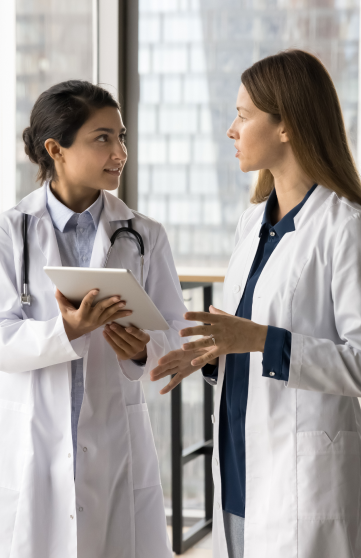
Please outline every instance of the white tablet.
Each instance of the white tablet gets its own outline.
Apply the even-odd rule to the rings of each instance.
[[[138,282],[130,270],[124,269],[98,268],[58,267],[45,266],[44,271],[64,296],[77,305],[90,290],[97,288],[100,292],[95,299],[95,302],[117,295],[127,302],[124,309],[132,310],[134,314],[114,321],[125,327],[132,325],[140,329],[151,330],[168,330],[169,326],[151,299]]]

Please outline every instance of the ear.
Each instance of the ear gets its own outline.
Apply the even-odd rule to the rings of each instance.
[[[50,138],[45,141],[44,146],[51,158],[55,161],[60,161],[63,157],[62,153],[62,149],[59,143],[51,138]]]
[[[280,125],[280,139],[281,143],[286,143],[290,141],[287,131],[283,122],[281,122]]]

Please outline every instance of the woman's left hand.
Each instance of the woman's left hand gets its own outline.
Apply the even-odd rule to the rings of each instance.
[[[190,364],[201,367],[207,362],[220,356],[221,355],[233,353],[264,352],[264,348],[267,334],[268,327],[257,324],[249,320],[228,314],[210,305],[210,313],[204,312],[186,312],[185,319],[192,321],[199,321],[209,325],[203,325],[186,328],[180,331],[180,337],[186,337],[198,335],[205,336],[193,342],[185,343],[182,347],[184,351],[192,351],[203,348],[212,348],[205,355],[195,358]]]
[[[130,359],[135,360],[146,361],[147,357],[147,350],[146,345],[150,340],[150,336],[142,330],[135,327],[134,326],[125,328],[116,323],[112,323],[105,326],[103,334],[106,340],[113,349],[117,355],[118,359],[122,360],[126,360]]]

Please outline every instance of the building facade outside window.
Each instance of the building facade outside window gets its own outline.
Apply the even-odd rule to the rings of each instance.
[[[63,0],[59,2],[39,0],[16,0],[16,200],[18,201],[36,188],[36,166],[30,163],[24,151],[22,136],[23,129],[28,125],[31,108],[40,94],[52,85],[70,79],[78,79],[93,80],[93,2],[89,0]]]

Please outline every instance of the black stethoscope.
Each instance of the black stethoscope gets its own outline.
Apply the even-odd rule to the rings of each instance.
[[[28,227],[28,215],[23,213],[23,245],[24,243],[23,252],[23,289],[20,298],[22,305],[31,305],[31,296],[29,290],[29,278],[28,274],[29,270],[29,256],[27,235]],[[141,269],[141,285],[143,288],[144,266],[144,244],[143,239],[139,232],[133,229],[132,224],[132,220],[128,220],[128,227],[122,227],[116,230],[112,235],[110,239],[110,246],[106,255],[105,262],[103,266],[105,268],[109,259],[113,247],[116,240],[121,233],[132,234],[138,245],[141,261],[140,265]]]

